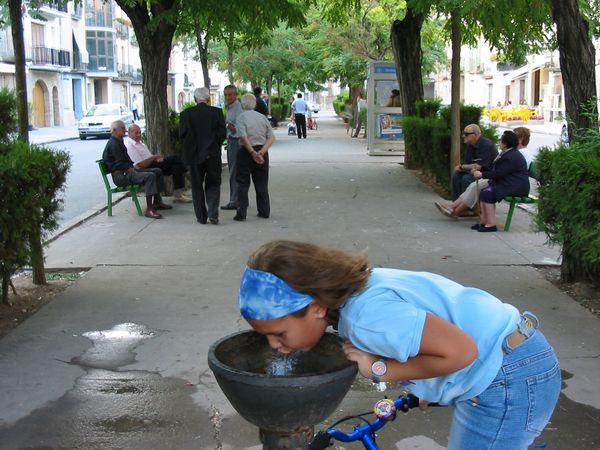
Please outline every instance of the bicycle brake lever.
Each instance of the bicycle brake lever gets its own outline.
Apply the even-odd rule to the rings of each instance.
[[[309,450],[320,450],[325,449],[333,445],[332,439],[330,435],[325,431],[320,430],[315,436],[309,445]]]

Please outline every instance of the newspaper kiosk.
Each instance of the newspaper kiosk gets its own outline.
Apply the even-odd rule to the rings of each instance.
[[[399,88],[396,73],[396,68],[393,62],[385,61],[373,61],[369,63],[367,89],[368,106],[367,117],[367,147],[369,155],[391,155],[396,156],[404,153],[404,139],[402,127],[402,107],[386,107],[392,94],[392,90]]]

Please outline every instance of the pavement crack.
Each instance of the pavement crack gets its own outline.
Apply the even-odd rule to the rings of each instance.
[[[221,435],[222,421],[222,415],[217,406],[211,405],[211,413],[210,420],[213,427],[213,436],[215,440],[216,445],[215,450],[222,450],[223,446]]]

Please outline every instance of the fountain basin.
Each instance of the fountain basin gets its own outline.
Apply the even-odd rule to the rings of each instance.
[[[349,389],[357,373],[357,364],[346,359],[342,349],[342,339],[332,333],[326,333],[316,346],[309,352],[300,352],[292,354],[293,364],[286,364],[288,372],[283,375],[273,375],[269,368],[278,356],[277,352],[271,349],[265,337],[254,331],[243,331],[224,337],[213,344],[209,349],[208,362],[222,390],[232,405],[243,418],[262,429],[280,433],[293,432],[311,427],[328,417],[337,407]]]

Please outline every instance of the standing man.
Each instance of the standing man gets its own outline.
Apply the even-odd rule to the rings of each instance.
[[[237,194],[236,171],[236,164],[237,154],[239,147],[239,136],[237,132],[236,123],[238,118],[243,111],[241,104],[237,99],[237,88],[233,85],[229,85],[224,88],[224,95],[227,106],[226,124],[227,128],[227,159],[229,174],[230,198],[228,203],[220,208],[224,210],[233,210],[237,209]]]
[[[255,111],[256,111],[262,114],[266,117],[268,117],[268,107],[266,103],[262,97],[262,88],[259,86],[253,87],[253,91],[256,101]]]
[[[204,224],[208,221],[212,224],[218,224],[218,217],[221,177],[221,146],[226,135],[226,128],[222,110],[209,105],[210,93],[207,87],[195,89],[194,96],[197,105],[181,112],[180,117],[179,136],[183,139],[184,151],[184,162],[189,166],[195,215],[199,223]]]
[[[297,98],[292,104],[292,110],[296,124],[297,130],[298,139],[304,138],[305,140],[307,135],[306,128],[306,117],[308,106],[306,102],[302,98],[302,94],[298,92]]]
[[[467,146],[462,164],[456,166],[451,180],[452,200],[455,201],[468,187],[475,180],[471,172],[474,169],[480,170],[476,166],[483,168],[482,170],[489,170],[498,153],[497,149],[492,141],[482,136],[480,127],[476,124],[468,124],[463,131],[463,141]]]
[[[128,130],[128,137],[124,138],[124,143],[127,149],[127,153],[133,162],[135,169],[159,168],[164,175],[173,175],[174,198],[174,202],[179,203],[189,203],[193,201],[182,194],[185,187],[185,173],[187,170],[183,162],[175,155],[163,156],[159,154],[153,155],[145,144],[141,140],[141,128],[136,124],[131,124]]]
[[[132,98],[131,107],[132,112],[134,117],[134,120],[139,120],[138,105],[137,98],[135,94],[134,94]]]
[[[103,161],[107,169],[111,174],[113,181],[116,186],[124,186],[132,184],[143,184],[146,195],[147,209],[144,216],[155,219],[161,219],[162,215],[155,210],[159,209],[171,209],[170,205],[166,205],[162,203],[159,193],[163,186],[163,176],[161,170],[157,168],[153,169],[147,169],[142,172],[135,170],[132,160],[128,156],[127,150],[123,142],[126,130],[124,122],[120,120],[111,123],[111,136],[108,141],[103,152]]]
[[[244,111],[237,120],[237,126],[240,142],[237,159],[236,179],[238,187],[238,206],[234,221],[245,221],[249,202],[248,195],[251,178],[254,185],[256,194],[258,217],[269,218],[270,214],[270,201],[268,191],[269,160],[268,151],[275,139],[271,126],[267,118],[254,110],[256,105],[256,98],[251,94],[246,94],[242,97],[241,104]]]

